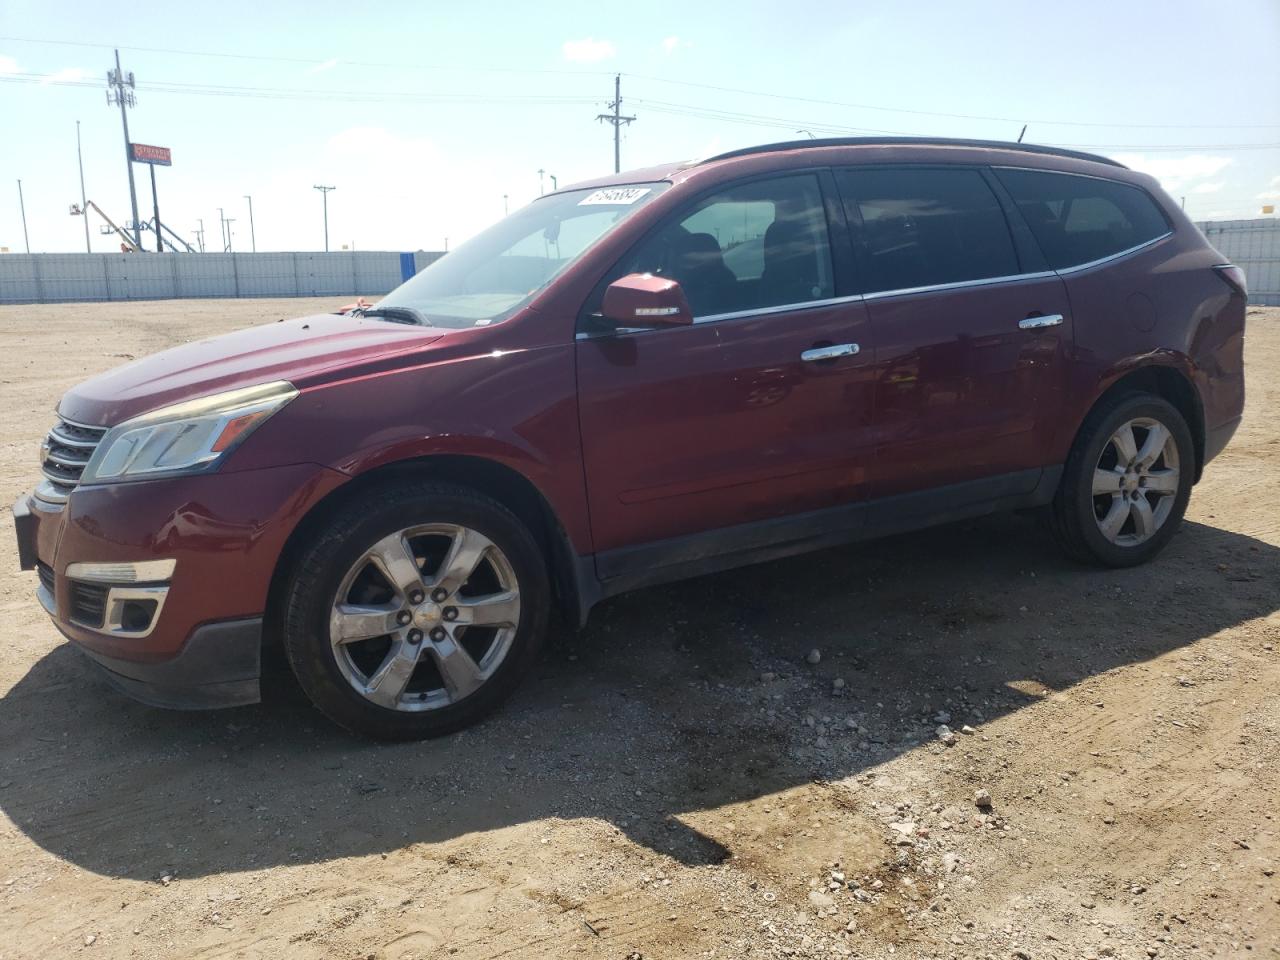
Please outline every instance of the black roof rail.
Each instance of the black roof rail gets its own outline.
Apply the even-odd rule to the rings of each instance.
[[[845,137],[786,141],[743,148],[714,156],[700,161],[704,163],[751,155],[785,150],[845,146],[946,146],[1009,150],[1087,160],[1127,169],[1124,165],[1110,158],[1084,152],[1034,144],[972,139],[909,137]]]

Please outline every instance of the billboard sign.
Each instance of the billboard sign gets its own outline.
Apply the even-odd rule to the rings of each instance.
[[[158,165],[171,166],[171,153],[170,148],[138,143],[130,143],[130,156],[133,161]]]

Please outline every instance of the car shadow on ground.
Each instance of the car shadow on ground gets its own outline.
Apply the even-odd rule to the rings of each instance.
[[[379,745],[344,734],[315,713],[287,678],[278,678],[265,704],[221,713],[171,713],[138,705],[107,689],[81,654],[63,644],[37,663],[0,702],[0,808],[24,834],[49,852],[98,874],[148,880],[170,872],[189,877],[362,856],[548,818],[600,818],[641,843],[688,864],[718,863],[730,852],[683,821],[683,815],[756,799],[813,781],[853,776],[931,740],[939,708],[976,727],[1114,668],[1147,660],[1280,608],[1280,549],[1204,524],[1188,523],[1158,562],[1117,572],[1081,568],[1062,558],[1033,521],[1010,515],[767,564],[619,597],[597,609],[585,634],[561,639],[509,704],[488,723],[442,740],[419,744]],[[823,651],[820,665],[804,662],[813,647]]]

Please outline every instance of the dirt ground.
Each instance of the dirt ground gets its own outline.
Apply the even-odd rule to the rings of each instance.
[[[1121,573],[1082,568],[1064,559],[1032,518],[997,517],[639,592],[598,607],[585,634],[562,637],[507,707],[487,724],[439,742],[389,746],[360,741],[333,728],[278,674],[259,707],[193,715],[148,709],[111,692],[47,622],[34,597],[34,574],[19,572],[7,510],[0,539],[0,957],[456,958],[1105,957],[1280,956],[1280,388],[1280,310],[1250,311],[1248,412],[1237,438],[1196,489],[1184,529],[1156,563]],[[302,300],[0,307],[0,493],[9,504],[36,479],[36,451],[60,393],[84,376],[185,339],[308,311]],[[942,721],[957,734],[952,747],[936,735]]]

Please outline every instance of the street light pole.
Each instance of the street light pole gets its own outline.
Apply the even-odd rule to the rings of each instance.
[[[327,213],[327,197],[328,193],[336,189],[336,186],[328,185],[315,185],[314,188],[322,192],[324,213],[324,224],[325,252],[329,252],[329,239]]]
[[[558,190],[558,180],[557,176],[553,174],[548,174],[552,184],[553,193]]]
[[[21,215],[23,226],[25,248],[27,254],[31,254],[25,214],[25,205],[23,195],[21,178],[20,177],[17,181],[20,204]]]
[[[82,198],[81,211],[84,221],[84,226],[86,245],[86,252],[91,252],[90,235],[86,194],[83,169],[80,128],[81,123],[78,119],[76,123],[77,139],[77,151],[79,167],[79,174]]]
[[[250,195],[244,195],[248,203],[249,214],[251,234],[251,251],[256,253],[256,239],[254,225],[252,198]]]

